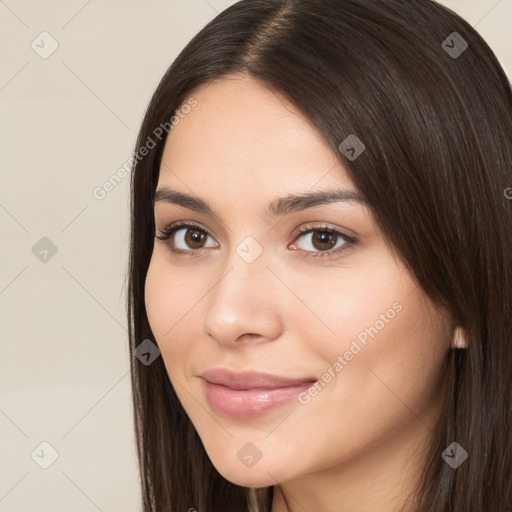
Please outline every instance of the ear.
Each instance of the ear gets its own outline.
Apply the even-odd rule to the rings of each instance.
[[[456,348],[460,349],[467,348],[468,344],[467,343],[467,339],[466,335],[464,331],[461,327],[456,327],[453,338],[453,347]]]

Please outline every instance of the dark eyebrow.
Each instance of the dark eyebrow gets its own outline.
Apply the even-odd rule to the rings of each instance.
[[[265,213],[268,217],[277,217],[321,205],[337,202],[357,202],[365,205],[365,201],[355,192],[346,190],[325,190],[323,191],[309,192],[293,195],[291,194],[285,197],[274,200],[268,207]],[[173,190],[166,187],[163,187],[157,190],[154,201],[155,205],[161,202],[175,204],[211,216],[215,215],[213,210],[208,203],[197,197]]]

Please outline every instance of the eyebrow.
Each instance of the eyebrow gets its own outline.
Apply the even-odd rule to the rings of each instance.
[[[337,189],[339,190],[328,190],[289,195],[275,200],[270,203],[264,213],[269,217],[280,217],[291,213],[305,210],[316,206],[339,202],[357,202],[363,204],[367,203],[356,193],[348,190]],[[166,203],[175,204],[198,212],[210,216],[214,216],[215,214],[211,206],[205,201],[197,197],[173,190],[166,187],[162,187],[156,191],[154,203]]]

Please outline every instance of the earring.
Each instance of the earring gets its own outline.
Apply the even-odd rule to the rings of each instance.
[[[462,327],[457,327],[455,330],[453,342],[454,346],[459,349],[466,348],[467,348],[467,345],[463,331]]]

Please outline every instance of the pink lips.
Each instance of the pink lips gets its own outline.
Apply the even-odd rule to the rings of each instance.
[[[250,372],[234,373],[227,369],[217,368],[205,372],[201,375],[207,400],[211,407],[223,414],[231,417],[244,418],[251,418],[261,415],[294,399],[303,391],[307,390],[316,380],[315,378],[292,379],[264,373]]]

